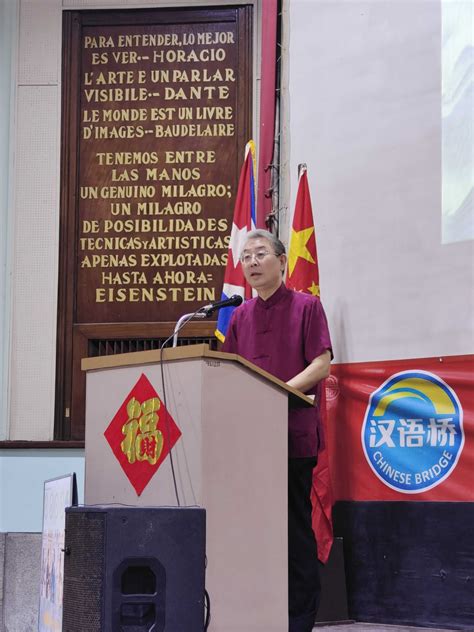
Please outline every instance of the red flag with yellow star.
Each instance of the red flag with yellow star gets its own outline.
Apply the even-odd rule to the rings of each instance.
[[[313,214],[306,169],[304,164],[300,171],[299,182],[289,246],[288,259],[287,287],[318,296],[320,295],[318,262]],[[312,506],[312,524],[318,545],[318,557],[324,564],[327,560],[333,543],[332,512],[332,506],[333,502],[328,460],[328,451],[323,441],[319,448],[317,465],[313,472],[313,480],[311,496]],[[319,390],[320,395],[319,404],[323,436],[327,436],[326,429],[326,408],[325,387],[324,382]]]
[[[291,233],[288,257],[288,263],[287,286],[296,290],[319,296],[319,274],[314,224],[312,212],[312,207],[307,178],[306,168],[302,168],[300,173],[299,184]]]

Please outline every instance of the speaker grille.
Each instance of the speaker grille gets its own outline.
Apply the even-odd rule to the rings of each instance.
[[[165,632],[202,632],[204,615],[205,545],[205,510],[198,508],[153,508],[96,506],[92,507],[71,507],[66,509],[65,566],[63,613],[63,632]]]
[[[66,533],[65,544],[66,548],[65,561],[63,615],[63,632],[102,632],[103,575],[105,550],[104,543],[106,514],[102,513],[86,512],[82,513],[66,513]]]

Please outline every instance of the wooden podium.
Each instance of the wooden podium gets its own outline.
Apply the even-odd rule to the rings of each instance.
[[[163,462],[139,497],[104,437],[104,432],[136,382],[144,373],[163,401],[162,373],[163,369],[167,408],[182,433],[172,451],[180,506],[202,506],[207,512],[206,552],[207,556],[206,585],[211,601],[211,632],[288,632],[287,543],[287,426],[288,406],[313,406],[312,400],[239,356],[209,350],[206,344],[163,350],[163,367],[160,363],[160,351],[151,351],[84,359],[81,367],[87,372],[86,387],[85,501],[87,505],[116,503],[138,506],[177,506],[169,455]]]

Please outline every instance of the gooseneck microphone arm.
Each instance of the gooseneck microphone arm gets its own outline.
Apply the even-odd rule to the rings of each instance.
[[[200,308],[199,310],[195,312],[182,315],[177,322],[174,328],[173,335],[173,340],[172,347],[177,347],[178,334],[181,328],[193,318],[197,318],[201,319],[206,318],[210,315],[201,311],[204,308]]]

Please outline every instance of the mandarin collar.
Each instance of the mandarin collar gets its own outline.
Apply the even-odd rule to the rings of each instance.
[[[267,309],[271,308],[278,303],[287,296],[291,291],[286,287],[284,283],[282,282],[278,289],[266,300],[265,300],[258,296],[257,299],[257,304],[260,308]]]

